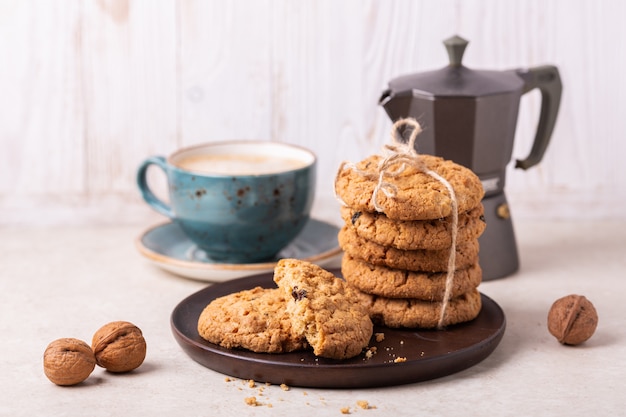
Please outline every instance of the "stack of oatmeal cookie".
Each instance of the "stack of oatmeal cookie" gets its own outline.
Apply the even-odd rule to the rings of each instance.
[[[380,174],[381,156],[373,155],[353,166],[340,169],[335,183],[337,195],[345,204],[341,211],[345,224],[339,234],[339,243],[345,253],[342,264],[342,274],[368,307],[373,321],[389,327],[430,328],[469,321],[477,316],[481,307],[481,299],[477,288],[482,279],[482,272],[478,263],[479,249],[478,238],[485,228],[481,201],[485,193],[477,176],[467,168],[435,156],[420,155],[420,164],[392,167],[381,189]],[[453,241],[453,202],[444,182],[435,177],[443,177],[453,189],[458,210],[454,267],[450,268],[449,263]],[[449,270],[452,278],[448,283],[450,296],[442,319],[441,313]]]

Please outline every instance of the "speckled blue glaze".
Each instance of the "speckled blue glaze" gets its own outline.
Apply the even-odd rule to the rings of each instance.
[[[297,235],[308,221],[315,191],[316,173],[316,161],[313,155],[309,165],[298,169],[274,174],[252,175],[221,175],[190,172],[174,166],[169,159],[157,156],[146,159],[138,168],[137,183],[145,201],[157,211],[175,221],[191,240],[215,260],[234,263],[256,262],[272,258]],[[156,165],[167,174],[170,205],[157,198],[147,185],[146,176],[149,165]]]

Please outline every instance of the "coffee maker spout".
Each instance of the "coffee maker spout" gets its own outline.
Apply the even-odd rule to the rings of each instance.
[[[382,93],[378,101],[378,104],[383,107],[385,111],[392,121],[405,117],[411,113],[411,105],[414,99],[413,95],[408,91],[402,92],[395,92],[391,89],[385,89]]]
[[[387,89],[382,92],[381,96],[378,101],[378,104],[384,107],[391,98],[391,90],[389,89]]]

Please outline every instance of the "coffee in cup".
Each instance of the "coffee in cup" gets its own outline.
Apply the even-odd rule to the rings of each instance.
[[[140,166],[137,173],[137,183],[144,199],[154,210],[172,219],[194,243],[215,261],[233,263],[246,263],[264,261],[272,258],[295,238],[308,221],[315,193],[316,173],[316,157],[311,151],[297,146],[276,142],[254,141],[231,141],[204,144],[178,150],[168,157],[158,156],[147,158]],[[166,173],[170,203],[164,202],[156,196],[147,184],[147,168],[154,164]]]

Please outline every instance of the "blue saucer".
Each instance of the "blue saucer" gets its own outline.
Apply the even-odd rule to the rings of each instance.
[[[136,245],[140,253],[157,266],[167,271],[180,276],[211,282],[221,282],[265,272],[273,271],[277,261],[282,258],[295,258],[309,261],[324,267],[338,267],[343,253],[338,244],[337,235],[339,231],[338,227],[319,220],[310,219],[300,234],[273,259],[263,263],[241,264],[233,264],[221,263],[212,259],[202,250],[189,240],[177,224],[169,222],[155,226],[142,233],[136,241]]]

